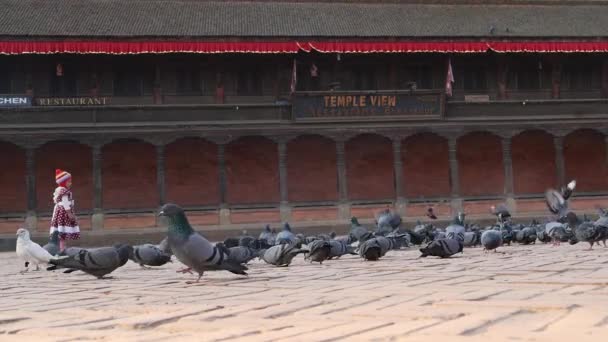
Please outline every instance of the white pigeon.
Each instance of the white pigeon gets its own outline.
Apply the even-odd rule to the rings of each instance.
[[[38,244],[30,240],[30,234],[28,230],[23,228],[19,228],[16,234],[17,235],[16,252],[17,256],[24,261],[26,265],[26,269],[21,273],[29,271],[29,266],[33,264],[36,265],[36,270],[39,270],[39,264],[48,264],[49,260],[50,260],[54,257],[44,249]]]

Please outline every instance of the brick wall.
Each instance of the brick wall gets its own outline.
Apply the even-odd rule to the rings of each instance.
[[[139,141],[121,140],[104,146],[102,152],[102,168],[103,202],[104,209],[113,209],[154,208],[158,206],[158,193],[156,177],[156,150],[153,145]]]
[[[608,190],[608,174],[606,150],[604,136],[599,132],[592,130],[578,130],[565,137],[564,142],[564,156],[566,181],[573,179],[577,179],[577,191],[603,191]]]
[[[445,196],[450,194],[451,190],[449,175],[450,175],[448,144],[446,139],[435,134],[429,133],[421,133],[409,137],[403,142],[402,149],[403,173],[403,180],[406,198],[428,197]]]
[[[461,195],[465,196],[486,195],[496,195],[504,193],[504,168],[502,158],[502,144],[501,139],[497,136],[487,132],[473,132],[458,139],[457,146],[457,154],[459,169],[460,189]]]
[[[26,177],[26,164],[25,151],[15,145],[0,141],[0,154],[2,161],[2,169],[0,179],[0,212],[23,212],[27,210]]]
[[[553,136],[545,131],[536,130],[534,131],[525,131],[512,138],[511,144],[513,172],[514,192],[518,194],[543,193],[547,188],[556,186],[557,180],[557,176]]]
[[[367,134],[358,136],[348,141],[345,146],[348,187],[348,196],[350,200],[363,199],[391,199],[395,197],[394,188],[394,168],[392,146],[391,140],[378,135],[371,135]]]
[[[218,149],[217,145],[206,140],[195,138],[188,138],[179,140],[166,146],[165,151],[165,173],[166,195],[167,202],[172,202],[184,206],[216,205],[220,202],[219,187],[218,160],[217,161]]]
[[[329,201],[338,199],[337,170],[336,160],[337,156],[336,149],[336,144],[333,140],[319,136],[302,136],[290,141],[287,146],[288,191],[289,201]]]
[[[280,201],[278,164],[278,147],[274,142],[266,138],[260,137],[245,137],[232,142],[226,146],[225,153],[227,184],[227,202],[233,204],[260,203],[277,203]]]
[[[59,168],[72,174],[72,186],[77,212],[80,210],[90,210],[93,206],[93,185],[92,162],[92,152],[90,147],[73,142],[50,142],[40,147],[36,152],[36,178],[37,208],[38,212],[51,212],[53,208],[52,194],[57,186],[55,182],[55,169]]]

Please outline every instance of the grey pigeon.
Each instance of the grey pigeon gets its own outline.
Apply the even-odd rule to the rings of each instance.
[[[294,233],[292,231],[290,225],[286,222],[283,227],[282,231],[278,233],[277,237],[276,238],[276,243],[279,244],[290,244],[296,242],[296,237]]]
[[[389,250],[393,249],[394,243],[392,239],[381,236],[379,236],[368,240],[362,243],[359,247],[359,255],[366,260],[375,261],[386,254]]]
[[[358,220],[356,217],[352,217],[351,220],[351,229],[350,231],[351,241],[359,241],[360,243],[370,239],[373,237],[373,234],[370,232],[364,227],[360,225]]]
[[[568,241],[570,237],[565,227],[562,223],[558,222],[548,222],[545,226],[545,231],[546,235],[550,238],[554,245],[558,245],[562,242]]]
[[[483,246],[485,251],[494,250],[496,251],[496,247],[497,248],[502,245],[502,234],[501,232],[496,230],[491,229],[483,232],[481,236],[481,243]]]
[[[481,244],[481,232],[479,231],[469,231],[464,233],[464,238],[463,243],[464,247],[474,247]]]
[[[409,233],[407,232],[401,233],[399,227],[397,227],[390,233],[384,236],[386,237],[393,240],[394,244],[393,249],[399,249],[403,247],[407,248],[408,247],[410,246],[411,242],[411,237]]]
[[[149,266],[161,266],[171,261],[171,255],[164,252],[158,247],[154,245],[150,244],[145,244],[141,245],[134,246],[130,252],[129,259],[138,264],[142,267]]]
[[[260,234],[258,238],[260,240],[264,241],[269,245],[271,246],[275,244],[275,241],[276,237],[273,233],[270,227],[270,225],[266,225],[264,229]]]
[[[159,243],[158,247],[160,250],[166,254],[170,255],[174,254],[171,251],[168,240],[168,237],[166,237]]]
[[[42,247],[50,254],[54,256],[59,254],[59,231],[55,230],[57,231],[53,231],[49,238],[49,242]]]
[[[49,263],[53,265],[47,268],[47,270],[64,269],[68,269],[63,273],[70,273],[76,270],[79,270],[96,277],[100,279],[122,266],[129,260],[129,255],[132,247],[128,245],[119,245],[112,247],[104,247],[92,249],[81,249],[77,255],[62,257],[51,259]]]
[[[251,260],[260,256],[260,251],[255,250],[251,248],[243,246],[235,246],[237,247],[232,247],[228,249],[229,254],[228,255],[228,260],[241,264],[246,264]]]
[[[420,249],[421,254],[422,253],[421,257],[433,256],[437,256],[442,258],[446,258],[458,253],[462,253],[464,245],[463,246],[463,241],[455,238],[448,238],[444,239],[439,239],[432,242],[425,247]]]
[[[576,186],[576,182],[577,181],[573,180],[566,185],[567,186],[561,188],[559,192],[553,189],[548,189],[545,194],[545,198],[547,206],[550,212],[557,215],[558,219],[564,219],[568,212],[568,201],[572,194]]]
[[[74,256],[79,254],[81,250],[85,250],[83,248],[77,247],[68,247],[58,254],[61,256]]]
[[[305,257],[312,262],[319,262],[321,265],[323,261],[328,259],[330,255],[331,249],[331,245],[328,241],[320,240],[316,240],[307,245],[308,251],[308,255]]]
[[[591,222],[582,222],[573,212],[569,212],[566,217],[567,217],[568,223],[573,232],[573,237],[576,241],[581,242],[588,242],[590,245],[589,250],[591,250],[600,233],[597,227]]]
[[[460,211],[453,219],[451,224],[446,227],[445,231],[447,239],[457,239],[462,242],[464,239],[465,230],[464,223],[464,219],[465,215]]]
[[[240,238],[236,237],[227,237],[223,242],[223,246],[226,246],[224,247],[229,248],[239,246],[240,240]]]
[[[167,217],[168,221],[168,239],[170,247],[172,251],[178,260],[188,267],[178,272],[191,272],[193,269],[199,276],[196,281],[198,282],[205,271],[225,270],[235,274],[246,275],[247,267],[237,262],[228,260],[228,251],[224,248],[219,248],[213,245],[201,235],[194,231],[190,225],[182,208],[172,203],[167,203],[161,209],[159,215]]]
[[[491,211],[497,218],[498,222],[499,222],[503,223],[508,221],[511,217],[511,215],[507,207],[503,204],[499,204],[498,206],[492,206],[490,207]]]
[[[358,254],[354,252],[354,248],[344,241],[342,240],[331,240],[330,242],[329,240],[330,248],[331,246],[330,251],[329,259],[335,258],[339,258],[343,255],[348,254],[354,255]]]
[[[392,212],[388,209],[385,209],[379,216],[377,220],[377,224],[378,228],[384,227],[388,227],[390,228],[389,232],[396,228],[400,226],[402,222],[402,219],[400,215],[396,213]]]
[[[301,253],[309,252],[307,250],[301,249],[297,247],[294,242],[294,244],[282,244],[276,245],[266,250],[261,257],[266,263],[278,266],[288,266],[292,261],[295,256]]]
[[[516,232],[515,237],[514,237],[517,242],[525,245],[532,244],[536,242],[537,236],[536,229],[531,227],[526,227]]]

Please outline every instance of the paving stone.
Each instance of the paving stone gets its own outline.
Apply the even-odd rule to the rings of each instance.
[[[288,267],[274,267],[257,260],[251,262],[248,278],[225,272],[207,272],[199,284],[186,284],[196,276],[175,273],[181,266],[177,261],[150,271],[130,263],[112,273],[113,279],[100,280],[79,272],[70,274],[42,271],[19,274],[23,266],[13,253],[0,253],[0,340],[73,341],[101,340],[128,341],[423,341],[439,339],[453,341],[521,340],[528,341],[590,341],[604,338],[608,332],[608,267],[608,249],[600,248],[586,253],[580,245],[553,247],[546,245],[520,246],[514,245],[500,248],[504,253],[485,253],[479,248],[465,249],[465,253],[449,259],[428,258],[419,259],[417,249],[392,251],[377,262],[367,262],[356,256],[347,256],[318,265],[307,262],[300,256]]]

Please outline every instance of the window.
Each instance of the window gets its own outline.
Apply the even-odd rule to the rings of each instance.
[[[263,84],[262,83],[262,77],[259,71],[248,70],[246,71],[239,71],[237,74],[237,95],[242,96],[257,96],[262,95]]]
[[[486,90],[487,86],[486,69],[483,67],[477,67],[467,66],[464,70],[462,76],[462,82],[464,90]]]
[[[366,69],[361,69],[355,72],[354,79],[354,90],[373,90],[377,89],[376,76],[374,70]]]
[[[77,96],[78,94],[77,88],[78,82],[78,71],[69,65],[61,64],[62,73],[61,77],[57,75],[58,69],[57,65],[53,64],[52,68],[50,82],[50,95],[59,97],[64,96]]]
[[[7,94],[11,93],[11,73],[10,69],[6,66],[2,65],[0,65],[0,94]]]
[[[143,93],[143,84],[141,76],[138,72],[131,70],[116,70],[114,76],[114,84],[113,82],[114,94],[116,96],[141,96]]]
[[[418,89],[431,89],[433,86],[433,79],[432,70],[430,66],[424,65],[419,66],[409,66],[403,69],[399,82],[401,87],[405,87],[408,83],[415,82]]]
[[[199,94],[202,92],[201,83],[201,74],[199,70],[192,70],[181,68],[176,71],[177,75],[177,90],[178,94]]]
[[[571,65],[565,67],[562,73],[562,84],[565,88],[575,90],[595,89],[600,88],[600,77],[599,79],[600,72],[599,67],[596,69],[594,65],[584,64],[582,65]]]

